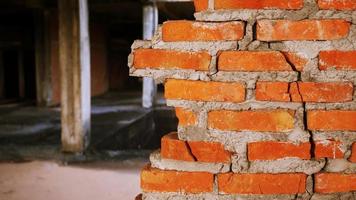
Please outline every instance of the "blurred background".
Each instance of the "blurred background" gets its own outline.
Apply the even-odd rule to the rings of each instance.
[[[130,47],[135,39],[142,39],[145,31],[144,24],[156,28],[158,24],[168,20],[193,19],[194,7],[192,1],[164,0],[155,2],[132,0],[87,0],[89,17],[91,89],[91,124],[90,145],[84,152],[65,153],[61,152],[61,91],[60,84],[58,0],[0,0],[0,174],[0,199],[6,200],[21,199],[133,199],[139,192],[139,170],[148,160],[149,152],[160,147],[160,139],[163,135],[176,130],[177,120],[173,109],[165,106],[162,86],[158,86],[154,104],[148,107],[142,107],[143,82],[140,78],[128,77],[127,57],[131,51]],[[149,20],[144,11],[148,6],[159,20]]]

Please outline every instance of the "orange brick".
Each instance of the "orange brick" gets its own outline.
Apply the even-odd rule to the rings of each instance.
[[[356,51],[321,51],[319,55],[319,69],[321,70],[325,70],[334,68],[338,70],[356,70]]]
[[[141,173],[141,187],[144,192],[173,192],[196,193],[213,192],[213,178],[214,180],[213,174],[205,172],[190,172],[170,171],[166,171],[153,168],[145,166]]]
[[[304,174],[295,173],[293,174],[240,174],[226,173],[224,174],[218,174],[218,186],[220,194],[290,194],[305,193],[306,189],[306,180],[307,176]]]
[[[177,133],[171,133],[166,135],[161,138],[161,154],[162,158],[178,160],[189,161],[195,161],[195,159],[191,152],[187,143],[178,139]]]
[[[206,52],[186,52],[170,50],[156,49],[138,49],[133,52],[134,56],[133,66],[138,69],[150,68],[157,69],[190,69],[204,71],[208,71],[210,66],[211,56]]]
[[[332,110],[328,111],[320,110],[312,110],[307,112],[307,120],[308,128],[309,130],[330,131],[356,131],[356,111],[338,110]]]
[[[289,102],[290,100],[289,87],[289,83],[287,82],[266,82],[262,81],[256,83],[256,100],[265,101],[274,101]]]
[[[194,0],[194,5],[196,13],[197,12],[203,11],[208,9],[208,0]]]
[[[356,1],[354,0],[318,0],[318,4],[320,9],[327,9],[344,10],[356,10]]]
[[[340,141],[336,141],[328,140],[326,141],[316,141],[315,144],[315,157],[316,159],[325,158],[332,158],[334,159],[339,158],[343,158],[344,154],[340,148],[341,143]]]
[[[165,98],[168,99],[193,100],[194,101],[204,101],[227,102],[241,102],[245,100],[245,86],[241,83],[234,83],[214,82],[194,81],[186,80],[182,80],[168,79],[165,84]]]
[[[195,113],[193,111],[186,109],[176,107],[178,108],[175,108],[176,115],[179,121],[179,125],[182,126],[188,126],[195,125],[197,121],[197,117]]]
[[[303,6],[303,0],[253,0],[255,1],[249,0],[215,0],[215,9],[273,9],[271,8],[280,9],[294,9],[292,10],[301,9]]]
[[[270,141],[266,141],[268,142],[257,142],[249,143],[248,146],[248,158],[250,161],[259,160],[274,160],[282,158],[291,157],[293,157],[303,159],[310,159],[311,156],[310,153],[311,146],[310,143],[302,143],[298,145],[292,143],[282,142]]]
[[[292,71],[291,66],[287,62],[284,56],[281,52],[275,51],[261,51],[257,52],[249,51],[223,51],[218,58],[218,69],[221,71],[249,71],[253,72],[260,71]]]
[[[354,144],[353,142],[352,149],[352,153],[349,159],[350,162],[352,162],[356,163],[356,141]]]
[[[314,189],[316,193],[328,193],[347,192],[356,191],[356,174],[349,174],[329,173],[320,173],[315,175],[315,184]]]
[[[297,102],[320,102],[318,103],[327,102],[343,102],[352,101],[353,97],[353,84],[350,82],[295,82],[291,83],[283,82],[262,82],[256,82],[256,100],[265,101],[277,101],[286,102],[290,101]]]
[[[290,92],[292,101],[297,102],[320,102],[318,103],[327,102],[343,102],[352,101],[353,97],[353,84],[350,82],[295,82],[290,84]]]
[[[182,20],[178,20],[176,21],[168,21],[163,23],[162,30],[162,37],[163,41],[167,42],[188,41],[219,41],[223,40],[230,41],[239,40],[243,38],[244,34],[244,23],[239,21],[235,22],[215,23],[210,23],[198,22]]]
[[[302,56],[298,55],[298,53],[288,52],[282,52],[288,61],[288,62],[292,64],[297,71],[303,71],[306,66],[307,62],[308,64],[308,59],[307,59]]]
[[[161,141],[161,154],[162,158],[178,160],[191,161],[207,162],[216,163],[229,163],[231,159],[231,153],[225,150],[223,145],[220,143],[214,142],[194,141],[190,141],[186,142],[178,139],[177,133],[171,133],[164,136]]]
[[[266,110],[244,111],[236,111],[220,110],[215,111],[208,112],[208,124],[209,128],[224,130],[237,131],[259,131],[284,132],[291,131],[294,127],[294,111],[286,110]]]
[[[349,33],[350,27],[350,23],[344,20],[304,20],[300,21],[280,20],[259,20],[257,23],[257,39],[263,41],[269,41],[292,40],[332,40],[341,39],[347,37]]]
[[[194,155],[197,161],[204,162],[225,163],[229,163],[231,159],[231,154],[230,152],[225,150],[223,145],[219,143],[213,142],[192,141],[188,141],[192,154]]]

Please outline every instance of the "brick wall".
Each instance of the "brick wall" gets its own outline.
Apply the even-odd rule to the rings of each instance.
[[[130,75],[135,76],[147,76],[165,84],[165,97],[169,106],[175,107],[179,123],[176,133],[170,133],[162,138],[161,149],[151,154],[151,164],[143,169],[141,176],[142,199],[331,199],[356,199],[356,96],[355,92],[356,74],[356,0],[195,0],[196,21],[168,21],[164,23],[151,41],[136,41],[132,46],[132,53],[129,57]]]

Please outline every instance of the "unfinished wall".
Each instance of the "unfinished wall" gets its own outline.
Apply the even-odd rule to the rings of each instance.
[[[136,41],[132,46],[129,64],[131,75],[154,77],[157,81],[165,83],[165,95],[168,105],[175,107],[179,123],[177,133],[170,133],[162,138],[160,151],[155,152],[150,156],[151,164],[143,169],[141,176],[142,199],[318,199],[356,199],[356,98],[354,86],[356,82],[356,2],[352,0],[269,0],[263,1],[239,0],[195,0],[196,11],[195,16],[197,21],[171,21],[165,22],[151,41]]]

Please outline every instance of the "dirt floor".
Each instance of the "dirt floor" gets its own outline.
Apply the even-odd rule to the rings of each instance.
[[[141,159],[134,159],[132,160],[88,163],[84,164],[68,165],[59,164],[55,162],[45,161],[39,161],[20,163],[0,163],[0,200],[133,200],[136,195],[140,193],[139,180],[139,171],[147,162],[147,160]]]
[[[160,138],[165,134],[177,128],[177,120],[172,108],[166,107],[161,93],[155,109],[144,109],[141,105],[141,91],[125,93],[109,93],[93,99],[92,112],[92,121],[91,144],[85,154],[65,154],[61,152],[60,135],[60,111],[58,107],[36,107],[31,104],[12,104],[0,105],[0,200],[132,200],[140,193],[139,180],[139,173],[144,164],[148,162],[149,152],[160,147]],[[66,161],[69,165],[63,165]],[[23,161],[38,160],[31,162]]]

